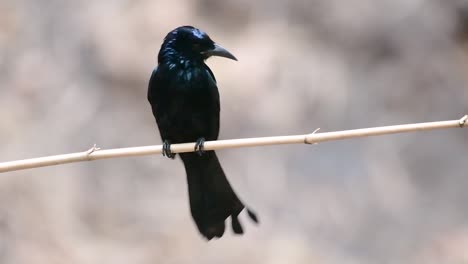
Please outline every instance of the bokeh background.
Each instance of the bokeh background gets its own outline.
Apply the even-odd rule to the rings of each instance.
[[[101,149],[158,144],[160,139],[146,96],[147,85],[161,43],[166,33],[178,26],[188,24],[201,28],[238,57],[238,62],[215,58],[208,61],[218,80],[222,102],[220,139],[308,133],[319,127],[324,131],[418,122],[458,119],[468,111],[468,2],[451,0],[275,0],[226,0],[119,1],[0,0],[0,162],[87,150],[96,142]],[[11,172],[0,175],[0,263],[115,263],[400,263],[468,263],[468,130],[446,130],[324,143],[312,146],[298,145],[221,150],[219,155],[229,179],[241,198],[257,211],[262,224],[256,226],[242,216],[246,234],[240,238],[228,231],[221,240],[207,242],[198,234],[189,212],[184,170],[180,160],[171,161],[159,156],[106,160]]]

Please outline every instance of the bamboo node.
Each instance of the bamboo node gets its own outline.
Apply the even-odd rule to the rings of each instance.
[[[468,118],[468,115],[466,115],[460,119],[459,122],[460,128],[463,128]]]
[[[304,144],[318,144],[318,142],[310,142],[309,140],[309,136],[314,134],[320,130],[320,128],[315,129],[312,133],[311,133],[307,135],[304,136]]]
[[[98,148],[96,144],[94,144],[93,147],[92,147],[88,150],[86,151],[86,155],[88,160],[92,160],[90,158],[90,155],[96,151],[100,150],[99,146]]]

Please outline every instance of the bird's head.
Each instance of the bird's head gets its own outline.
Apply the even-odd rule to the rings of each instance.
[[[227,58],[238,61],[228,50],[227,50],[213,41],[205,32],[191,26],[181,26],[168,33],[164,40],[158,57],[160,61],[167,57],[180,56],[193,61],[203,61],[212,56],[218,56]]]

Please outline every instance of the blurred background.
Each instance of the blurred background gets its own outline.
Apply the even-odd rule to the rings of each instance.
[[[306,0],[282,1],[210,0],[68,1],[0,0],[0,162],[87,150],[95,143],[103,149],[157,144],[161,142],[146,96],[148,81],[164,36],[175,27],[188,24],[199,27],[238,57],[238,62],[217,58],[207,61],[217,77],[222,102],[220,139],[309,133],[320,127],[322,132],[385,125],[456,119],[468,113],[468,1],[442,0]],[[222,239],[206,242],[198,233],[189,212],[185,173],[180,160],[171,161],[160,156],[114,159],[11,172],[0,175],[0,263],[114,263],[406,263],[468,263],[468,130],[447,130],[340,141],[310,146],[296,145],[235,149],[218,152],[227,175],[241,199],[257,211],[262,224],[255,226],[242,215],[246,233],[243,237],[233,236],[230,229]]]

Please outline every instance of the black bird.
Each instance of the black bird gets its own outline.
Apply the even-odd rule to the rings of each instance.
[[[230,215],[234,233],[243,235],[243,229],[237,217],[245,207],[233,190],[226,177],[214,151],[203,151],[203,144],[205,140],[217,140],[219,132],[220,99],[215,77],[213,73],[204,61],[211,56],[219,56],[231,59],[237,60],[232,54],[211,40],[205,32],[191,26],[181,26],[168,33],[164,40],[158,55],[158,65],[151,75],[148,90],[148,100],[151,105],[163,142],[163,155],[172,159],[176,156],[170,150],[170,143],[177,143],[196,142],[195,152],[180,154],[186,170],[191,211],[192,216],[201,234],[209,240],[215,237],[221,237],[225,230],[225,221]],[[248,208],[247,213],[254,222],[258,222],[256,215]]]

